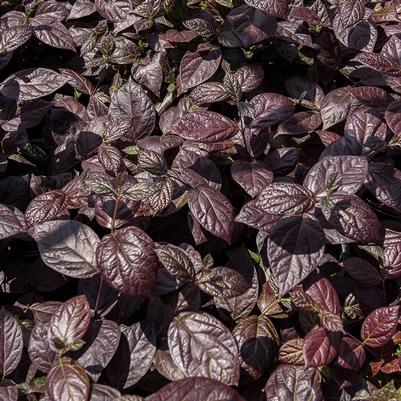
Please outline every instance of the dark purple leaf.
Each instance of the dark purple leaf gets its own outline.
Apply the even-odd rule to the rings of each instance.
[[[221,59],[221,52],[219,48],[213,48],[206,46],[200,46],[196,52],[187,52],[181,60],[179,72],[180,84],[180,92],[182,93],[187,91],[187,90],[200,84],[212,77],[219,67]]]
[[[169,350],[175,363],[188,377],[195,376],[205,377],[217,380],[230,385],[238,383],[239,377],[239,358],[237,345],[234,338],[228,329],[219,321],[211,315],[205,313],[183,312],[175,317],[169,328],[168,335]]]
[[[176,381],[167,385],[151,396],[147,397],[147,401],[182,401],[186,400],[197,401],[201,401],[205,400],[210,401],[245,401],[232,388],[218,381],[200,377],[193,377]]]
[[[171,134],[177,135],[187,140],[204,142],[209,143],[218,142],[230,139],[237,133],[238,129],[237,125],[230,119],[218,113],[209,111],[200,111],[186,114],[174,125],[170,131]]]
[[[266,128],[289,118],[294,112],[294,104],[286,97],[282,95],[274,93],[263,93],[253,98],[250,102],[254,109],[254,119],[250,125],[251,128]]]
[[[348,336],[344,336],[341,342],[338,353],[338,358],[336,362],[338,365],[345,369],[356,370],[358,371],[362,366],[364,362],[365,358],[365,353],[364,349],[363,344],[357,341],[353,338]]]
[[[307,211],[313,207],[315,201],[314,196],[309,190],[297,184],[276,182],[270,185],[266,186],[258,196],[256,202],[256,206],[266,213],[276,215],[290,216],[296,214],[301,214]]]
[[[88,329],[91,317],[90,314],[90,306],[85,296],[77,296],[63,303],[55,312],[50,321],[48,333],[47,333],[49,345],[54,351],[73,349],[77,341],[82,339]]]
[[[69,79],[49,69],[41,68],[37,68],[35,69],[28,69],[20,71],[12,75],[3,82],[0,86],[3,96],[12,99],[16,99],[20,101],[26,101],[49,95],[64,85]]]
[[[90,383],[89,378],[84,368],[69,358],[62,358],[54,364],[46,379],[46,393],[50,400],[51,401],[88,401],[90,392]]]
[[[388,343],[396,332],[398,324],[399,312],[400,306],[390,306],[376,309],[367,316],[362,325],[361,330],[361,337],[365,345],[375,348],[380,347]]]
[[[324,235],[320,226],[315,220],[298,216],[281,219],[274,227],[269,237],[267,245],[267,253],[272,270],[277,280],[281,294],[284,295],[295,286],[308,276],[317,266],[320,259],[323,255],[325,242]]]
[[[202,227],[217,237],[224,239],[226,242],[230,242],[233,234],[234,226],[234,211],[230,202],[222,193],[209,187],[203,186],[190,190],[187,195],[189,208],[192,214]]]
[[[256,162],[248,162],[239,160],[234,162],[231,167],[231,174],[234,180],[245,189],[245,191],[253,197],[257,196],[266,186],[272,183],[273,179],[273,174],[263,163],[255,161]]]
[[[137,296],[149,296],[155,283],[158,264],[158,259],[154,249],[154,244],[150,237],[142,230],[137,227],[133,226],[117,230],[113,234],[103,237],[96,250],[96,260],[101,273],[110,285],[122,293]]]
[[[320,385],[321,380],[320,373],[313,368],[306,368],[303,366],[287,365],[281,364],[273,372],[268,381],[265,389],[266,401],[282,401],[299,398],[300,399],[314,401],[323,401],[322,391]]]
[[[331,363],[337,355],[339,342],[339,337],[338,333],[331,332],[323,328],[319,328],[309,332],[305,337],[303,343],[303,359],[304,357],[306,367],[317,367]]]
[[[367,177],[368,169],[367,159],[365,157],[349,156],[335,156],[325,158],[314,165],[309,172],[304,181],[304,186],[316,194],[329,193],[344,194],[348,195],[356,193],[363,184]]]
[[[23,346],[23,334],[20,325],[11,313],[3,306],[0,310],[0,335],[2,339],[0,343],[0,371],[3,379],[4,378],[13,372],[16,368],[21,358]]]
[[[87,278],[96,275],[99,271],[96,265],[95,255],[96,249],[100,241],[96,233],[89,227],[76,221],[49,221],[36,226],[35,229],[35,236],[42,259],[46,265],[60,273],[71,277],[80,278]]]

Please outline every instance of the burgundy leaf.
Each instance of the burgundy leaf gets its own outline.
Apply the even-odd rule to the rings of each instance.
[[[229,200],[220,192],[208,187],[203,186],[190,190],[187,195],[189,208],[192,214],[202,227],[217,237],[224,239],[226,242],[230,242],[233,234],[234,226],[234,210]]]
[[[299,185],[290,183],[281,183],[274,183],[264,188],[257,198],[256,205],[258,207],[265,212],[271,214],[289,216],[296,214],[301,214],[312,208],[315,202],[313,194],[308,190]]]
[[[355,194],[367,178],[368,168],[368,164],[365,157],[353,156],[331,156],[323,159],[313,166],[307,175],[304,181],[304,186],[316,194],[321,193],[325,191],[330,193],[335,192],[339,194]]]
[[[18,209],[4,205],[0,204],[0,240],[3,239],[8,238],[21,233],[25,231],[25,225],[24,218],[22,214]]]
[[[35,236],[42,259],[46,265],[60,273],[71,277],[80,278],[86,278],[94,276],[99,272],[96,263],[95,256],[96,248],[100,241],[96,233],[89,227],[76,221],[49,221],[36,226],[35,229]]]
[[[341,342],[338,353],[338,358],[336,362],[338,365],[345,369],[356,370],[358,371],[362,366],[364,362],[365,358],[365,353],[363,344],[357,341],[353,338],[348,336],[344,336]]]
[[[11,313],[3,306],[0,310],[0,333],[2,340],[0,343],[0,371],[3,378],[4,378],[13,372],[16,368],[21,358],[23,346],[23,334],[20,325]]]
[[[64,85],[69,79],[49,69],[41,68],[37,68],[35,69],[28,69],[19,71],[8,78],[0,85],[3,96],[13,99],[17,99],[21,101],[26,101],[49,95]]]
[[[158,264],[158,259],[154,249],[154,244],[150,237],[138,227],[131,226],[126,228],[116,230],[113,234],[103,237],[96,250],[96,260],[101,273],[110,285],[122,293],[137,296],[149,296],[155,283]]]
[[[219,321],[211,315],[205,313],[183,312],[175,317],[169,328],[168,337],[169,349],[172,357],[177,366],[189,377],[194,376],[199,376],[214,379],[230,385],[238,383],[239,375],[239,358],[237,345],[234,338],[228,329]]]
[[[367,316],[362,325],[361,330],[361,336],[365,345],[375,348],[376,347],[380,347],[388,343],[396,332],[398,324],[399,312],[400,306],[390,306],[376,309]]]
[[[83,337],[88,329],[91,317],[90,314],[90,306],[85,296],[77,296],[63,303],[55,312],[51,319],[48,332],[48,339],[49,345],[54,351],[58,351],[61,349],[74,349],[75,343]]]
[[[196,86],[209,79],[217,70],[220,64],[221,58],[221,52],[219,48],[211,48],[207,46],[200,46],[196,52],[187,52],[181,60],[179,72],[180,82],[180,93],[186,92],[189,89]]]
[[[300,399],[314,401],[323,401],[322,391],[320,386],[321,378],[319,372],[313,368],[306,368],[303,366],[288,365],[282,364],[275,369],[267,382],[265,390],[266,397],[266,401],[281,401],[299,398]]]
[[[90,383],[88,375],[83,367],[69,358],[62,358],[54,364],[46,379],[46,393],[51,401],[88,401],[90,392]]]
[[[234,162],[231,167],[231,174],[234,180],[245,189],[245,191],[254,197],[258,195],[266,186],[272,183],[273,179],[273,174],[263,163],[259,162],[248,162],[239,160]]]
[[[237,125],[230,119],[216,112],[204,111],[199,111],[186,114],[174,125],[170,131],[171,134],[177,135],[187,140],[204,142],[209,143],[218,142],[230,139],[237,133],[238,129]]]
[[[263,93],[253,98],[250,102],[254,109],[254,119],[249,127],[254,128],[266,128],[289,118],[294,112],[294,104],[286,97],[282,95],[274,93]]]
[[[316,267],[320,259],[323,255],[325,242],[324,235],[320,226],[315,220],[298,216],[281,219],[274,227],[269,237],[267,245],[267,253],[273,273],[276,277],[281,294],[285,294],[309,275]]]
[[[288,4],[288,0],[246,0],[246,2],[249,6],[255,7],[265,12],[265,13],[273,15],[280,18],[286,18],[287,14]]]
[[[331,363],[337,355],[339,343],[339,338],[338,334],[327,330],[323,328],[319,328],[309,332],[305,337],[303,343],[303,355],[306,367],[317,367]]]
[[[176,381],[167,385],[151,396],[147,397],[147,401],[182,401],[186,400],[197,401],[201,401],[205,400],[210,401],[245,401],[233,389],[221,382],[211,379],[199,377],[194,377]]]

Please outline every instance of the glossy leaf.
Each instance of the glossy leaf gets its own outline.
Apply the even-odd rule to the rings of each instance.
[[[274,226],[267,243],[267,253],[273,273],[277,280],[280,291],[283,295],[308,276],[316,267],[323,254],[325,242],[322,230],[317,222],[308,218],[294,216],[283,219]]]
[[[221,238],[230,243],[233,234],[234,226],[234,211],[230,202],[222,193],[209,187],[203,186],[190,190],[187,195],[188,199],[188,205],[191,212],[202,227],[217,237]]]
[[[95,254],[96,248],[100,241],[96,233],[87,226],[81,223],[74,221],[49,221],[36,226],[35,229],[35,236],[42,259],[46,265],[60,273],[71,277],[80,278],[87,278],[95,275],[99,272],[96,265]]]
[[[48,334],[48,338],[49,346],[55,351],[62,349],[73,347],[75,343],[83,337],[88,329],[91,317],[89,304],[85,296],[77,296],[63,303],[54,314],[51,319]]]
[[[169,350],[173,359],[176,364],[188,377],[195,376],[205,377],[217,380],[227,384],[237,384],[239,377],[239,358],[237,346],[234,338],[228,329],[215,318],[208,314],[204,313],[183,312],[175,317],[169,328],[168,335]]]
[[[46,379],[46,393],[51,401],[86,401],[89,399],[90,389],[90,385],[89,378],[84,368],[78,364],[74,362],[69,358],[62,358],[54,364]]]
[[[373,347],[381,347],[391,340],[392,337],[396,332],[398,324],[399,310],[399,306],[390,306],[388,307],[378,308],[369,314],[364,321],[361,328],[361,335],[364,344]]]
[[[23,346],[23,334],[18,322],[10,312],[3,306],[0,310],[0,332],[2,340],[0,344],[0,370],[3,378],[12,373],[16,369],[21,358]]]
[[[158,264],[158,259],[154,249],[154,244],[150,237],[140,228],[134,226],[116,230],[113,234],[105,236],[99,244],[96,253],[97,264],[101,273],[110,285],[122,293],[137,296],[149,296],[155,283]]]

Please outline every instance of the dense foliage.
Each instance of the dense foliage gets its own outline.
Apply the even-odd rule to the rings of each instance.
[[[258,401],[401,400],[401,325],[400,310],[401,258],[401,4],[400,0],[67,0],[0,1],[0,287],[3,304],[0,310],[0,401]]]

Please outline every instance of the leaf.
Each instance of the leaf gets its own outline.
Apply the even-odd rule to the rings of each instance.
[[[81,366],[85,368],[89,376],[96,382],[99,378],[102,372],[106,367],[114,355],[118,347],[121,333],[118,325],[113,321],[103,319],[105,320],[96,320],[90,325],[85,335],[82,339],[85,343],[75,355],[74,353],[74,358]]]
[[[171,355],[175,363],[188,377],[193,376],[198,376],[205,377],[217,380],[229,385],[238,383],[239,377],[239,359],[237,345],[234,338],[228,329],[217,319],[206,313],[183,312],[176,316],[169,327],[168,334],[168,344]]]
[[[238,129],[237,125],[230,119],[218,113],[209,111],[199,111],[195,112],[187,113],[174,124],[170,130],[170,134],[177,135],[187,140],[204,142],[209,143],[225,141],[233,137],[237,133]]]
[[[43,15],[38,15],[31,19],[31,24],[33,28],[33,32],[36,37],[41,41],[46,44],[53,47],[75,51],[75,44],[73,39],[70,33],[66,27],[60,22],[49,16],[45,14]]]
[[[352,61],[358,62],[374,70],[393,77],[401,77],[401,67],[398,63],[391,59],[379,54],[373,53],[359,53]]]
[[[351,0],[349,1],[339,1],[338,6],[338,15],[341,21],[342,28],[347,28],[353,26],[362,20],[365,13],[365,0]]]
[[[267,14],[271,14],[272,15],[280,18],[285,19],[287,15],[288,4],[288,0],[244,0],[249,6],[255,7],[263,11]]]
[[[63,191],[55,190],[41,194],[33,199],[29,204],[25,212],[25,221],[28,228],[32,228],[36,225],[68,214],[67,210],[68,206],[66,195]]]
[[[173,382],[163,387],[157,392],[148,397],[146,401],[183,401],[187,400],[196,401],[245,401],[232,388],[218,381],[201,377],[192,377]]]
[[[246,93],[256,89],[262,84],[264,77],[264,70],[261,65],[257,65],[249,64],[250,65],[245,65],[236,70],[234,74],[238,81],[240,85],[242,92]]]
[[[89,378],[84,368],[69,358],[62,358],[54,364],[47,376],[46,381],[46,393],[51,401],[89,401],[90,385]]]
[[[198,104],[203,104],[217,102],[222,101],[227,99],[230,95],[225,87],[222,83],[218,82],[206,82],[197,86],[193,89],[189,95],[192,101]]]
[[[117,350],[113,358],[107,368],[106,373],[112,383],[120,388],[125,389],[131,387],[139,381],[148,371],[154,358],[156,351],[155,343],[156,339],[153,331],[149,331],[140,321],[130,326],[121,325],[121,339]]]
[[[67,276],[77,278],[87,278],[92,277],[99,272],[96,265],[95,254],[96,248],[100,241],[97,235],[91,228],[84,224],[76,221],[49,221],[36,226],[35,229],[35,236],[42,259],[46,265],[58,272]]]
[[[27,69],[19,71],[8,78],[0,85],[2,95],[8,98],[23,101],[31,100],[48,95],[62,87],[69,79],[49,69],[41,68],[36,68],[34,69]]]
[[[321,124],[321,120],[320,115],[312,112],[300,112],[295,114],[285,121],[279,124],[276,135],[300,135],[315,131]]]
[[[73,70],[66,68],[59,68],[60,73],[65,76],[69,78],[68,84],[75,88],[77,90],[81,92],[86,94],[91,95],[95,92],[95,89],[92,83],[86,78],[77,72]]]
[[[203,186],[188,191],[187,196],[189,209],[195,218],[203,228],[217,237],[229,242],[231,241],[234,229],[234,211],[232,206],[228,199],[220,192],[209,187]]]
[[[210,295],[216,297],[229,297],[227,298],[238,296],[244,293],[249,287],[248,283],[240,273],[233,269],[223,266],[218,266],[208,270],[203,271],[197,275],[196,283],[201,290]]]
[[[273,179],[273,174],[263,163],[255,161],[254,162],[250,162],[238,160],[232,164],[231,169],[231,174],[233,178],[237,183],[243,187],[246,192],[253,197],[257,196],[266,186],[272,183]]]
[[[315,269],[323,255],[325,243],[325,238],[319,223],[309,218],[297,216],[294,216],[281,219],[272,230],[267,243],[267,252],[272,271],[277,281],[281,294],[284,295],[290,290],[304,279]]]
[[[241,365],[252,378],[256,380],[266,374],[272,364],[273,356],[276,350],[279,339],[278,335],[274,326],[268,317],[263,316],[250,316],[242,320],[234,327],[233,334],[237,342],[240,351]]]
[[[98,150],[98,157],[100,162],[106,170],[114,173],[114,175],[117,175],[123,163],[123,159],[121,154],[118,149],[111,145],[101,145]]]
[[[250,125],[250,128],[267,128],[275,124],[288,119],[293,114],[295,109],[292,101],[288,98],[282,95],[274,93],[263,93],[256,96],[249,102],[254,108],[254,119]]]
[[[341,341],[338,353],[338,357],[336,363],[343,368],[358,371],[362,366],[364,362],[365,358],[365,353],[364,349],[363,344],[357,341],[353,338],[348,336],[344,336]]]
[[[193,281],[195,275],[195,271],[194,266],[192,261],[186,252],[182,249],[176,246],[170,244],[162,245],[158,244],[155,249],[157,255],[159,260],[170,274],[181,282],[185,283]]]
[[[183,57],[180,64],[179,73],[180,81],[181,85],[179,94],[185,92],[189,89],[198,85],[204,82],[214,75],[220,65],[221,57],[221,52],[219,48],[211,48],[207,46],[200,46],[196,52],[186,52]]]
[[[335,315],[340,315],[340,302],[335,288],[328,279],[317,274],[313,272],[303,283],[303,288],[306,294],[313,300],[316,305],[318,305],[319,309],[327,311]]]
[[[297,184],[277,182],[269,185],[263,189],[257,198],[256,202],[256,206],[266,213],[271,214],[289,216],[296,214],[302,214],[313,207],[315,200],[313,194],[308,190]]]
[[[266,401],[286,401],[292,399],[296,399],[312,401],[323,401],[323,397],[321,387],[320,388],[321,378],[319,372],[313,368],[306,368],[302,366],[287,365],[281,364],[274,371],[269,378],[265,387]]]
[[[303,359],[304,357],[306,367],[318,367],[323,365],[327,365],[333,361],[336,356],[339,342],[339,338],[338,334],[327,330],[324,328],[320,328],[310,331],[305,337],[303,343]]]
[[[21,233],[25,231],[25,225],[24,218],[22,214],[18,209],[4,205],[0,204],[0,240],[8,238]]]
[[[343,262],[344,268],[351,277],[358,285],[369,287],[379,285],[382,281],[382,276],[378,269],[365,259],[357,257],[350,257]]]
[[[95,383],[93,385],[91,394],[90,401],[113,401],[120,400],[121,393],[118,390],[108,386],[100,384]],[[133,399],[132,401],[139,401],[134,399]],[[125,401],[129,401],[129,398],[128,400]]]
[[[0,29],[0,54],[11,52],[17,49],[24,44],[29,40],[32,34],[32,28],[28,25],[15,26],[6,29]]]
[[[82,339],[88,329],[91,317],[89,304],[85,296],[81,295],[70,299],[62,304],[54,314],[51,319],[48,334],[48,338],[49,346],[56,352],[62,349],[68,349],[72,347],[76,341]]]
[[[281,364],[297,365],[304,365],[305,363],[303,356],[303,338],[295,338],[284,343],[280,348],[278,358]]]
[[[324,205],[322,210],[328,222],[341,234],[353,241],[365,243],[374,242],[378,241],[381,236],[381,225],[376,215],[365,202],[355,195],[340,195],[334,197]]]
[[[323,124],[323,130],[327,130],[329,128],[346,119],[347,116],[351,109],[352,102],[352,98],[350,92],[350,87],[341,87],[330,92],[324,96],[320,103],[320,109],[321,117]]]
[[[316,194],[325,192],[349,195],[356,193],[361,187],[367,178],[368,170],[368,163],[366,157],[354,156],[331,156],[321,160],[313,166],[305,178],[304,182],[304,186]]]
[[[369,400],[370,401],[399,401],[400,399],[399,391],[395,386],[393,382],[389,382],[381,388],[377,389],[374,390],[372,395]]]
[[[142,230],[137,227],[133,226],[117,230],[113,233],[104,237],[98,246],[96,252],[96,260],[101,273],[109,284],[116,289],[124,294],[146,297],[150,295],[155,283],[158,264],[158,259],[154,249],[154,244],[150,237]]]
[[[391,340],[392,336],[396,333],[398,324],[399,312],[400,306],[390,306],[376,309],[367,316],[364,321],[361,328],[361,337],[365,345],[374,348],[383,346]]]
[[[129,120],[131,123],[131,129],[129,133],[129,137],[123,138],[126,140],[137,139],[152,132],[155,126],[156,118],[155,110],[152,102],[143,89],[130,78],[121,89],[114,93],[111,99],[111,103],[109,109],[109,116],[115,119],[120,119]]]
[[[23,334],[20,326],[14,316],[3,306],[0,310],[0,336],[2,339],[0,342],[0,370],[2,378],[3,378],[11,374],[17,367],[21,358],[23,347]]]
[[[29,341],[28,350],[29,358],[31,359],[33,366],[43,372],[47,373],[50,369],[52,365],[55,358],[55,352],[50,348],[47,334],[49,329],[48,325],[41,322],[36,322],[32,330]]]

